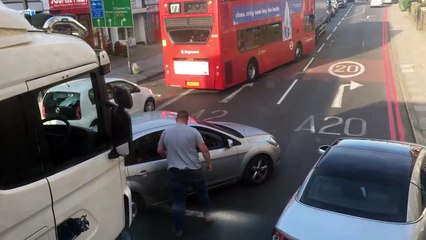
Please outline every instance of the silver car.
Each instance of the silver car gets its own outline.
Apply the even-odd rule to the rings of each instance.
[[[261,184],[268,178],[272,171],[279,163],[280,147],[272,135],[262,130],[241,124],[225,122],[207,122],[190,117],[188,124],[200,132],[208,148],[212,159],[213,171],[207,172],[202,154],[199,154],[202,161],[202,167],[206,184],[209,188],[241,180],[253,184]],[[132,115],[133,139],[130,155],[126,158],[127,178],[134,196],[138,201],[142,200],[147,205],[155,205],[171,198],[167,178],[167,160],[159,156],[157,152],[157,145],[162,131],[175,123],[176,113],[167,111],[156,111],[136,114]]]
[[[357,139],[339,139],[330,146],[324,146],[319,149],[322,155],[307,177],[303,184],[290,200],[276,224],[272,238],[274,240],[306,240],[315,239],[376,240],[381,239],[392,240],[416,240],[425,239],[426,213],[426,149],[416,144],[381,140]]]

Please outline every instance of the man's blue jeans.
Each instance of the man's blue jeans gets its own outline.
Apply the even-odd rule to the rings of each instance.
[[[207,190],[205,184],[201,169],[193,170],[181,170],[172,168],[168,170],[169,182],[170,187],[172,192],[173,204],[172,215],[173,213],[173,222],[175,231],[178,232],[183,231],[184,226],[184,222],[186,203],[186,192],[189,186],[193,186],[192,187],[196,194],[199,202],[202,206],[205,214],[209,212],[211,207]]]

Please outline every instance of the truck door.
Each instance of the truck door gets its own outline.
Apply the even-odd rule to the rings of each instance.
[[[38,138],[37,133],[41,126],[34,124],[35,108],[27,107],[28,97],[24,94],[9,98],[0,100],[0,112],[8,114],[0,118],[0,211],[1,215],[0,228],[0,239],[40,239],[45,240],[52,239],[56,239],[54,220],[52,209],[50,189],[47,181],[44,176],[44,165],[46,158],[45,151],[45,145]]]
[[[52,116],[54,123],[50,123],[48,118],[43,120],[43,130],[40,134],[39,139],[46,139],[49,155],[50,165],[47,171],[47,178],[51,191],[58,238],[64,240],[93,238],[94,239],[115,239],[124,227],[125,223],[124,198],[125,181],[124,160],[115,158],[111,159],[107,156],[110,150],[107,143],[107,138],[103,135],[102,126],[102,116],[97,114],[102,110],[98,107],[95,113],[99,123],[96,129],[79,125],[75,127],[64,118]],[[94,88],[89,77],[86,80],[93,90]],[[49,89],[41,89],[36,95],[45,92]],[[67,82],[72,86],[72,80]],[[97,104],[102,104],[102,101],[97,101]]]

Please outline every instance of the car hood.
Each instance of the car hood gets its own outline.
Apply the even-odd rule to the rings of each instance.
[[[231,128],[240,133],[244,138],[262,135],[271,135],[263,130],[253,127],[242,124],[229,122],[211,122],[218,125],[221,125],[226,127]]]
[[[391,223],[361,218],[319,209],[305,205],[295,200],[293,196],[277,223],[276,227],[291,239],[301,239],[305,240],[318,239],[331,239],[360,240],[358,239],[369,240],[385,239],[388,240],[415,239],[415,224],[401,223]]]

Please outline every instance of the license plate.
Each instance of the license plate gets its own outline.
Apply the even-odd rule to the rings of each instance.
[[[186,85],[189,86],[198,86],[201,84],[198,82],[186,82]]]

